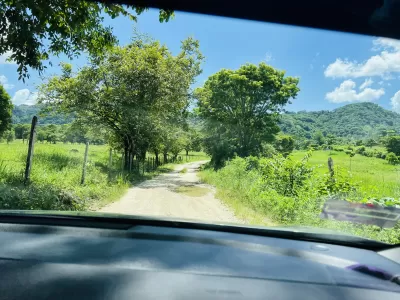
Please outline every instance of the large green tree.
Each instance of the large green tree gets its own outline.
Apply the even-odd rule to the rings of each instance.
[[[146,156],[146,151],[155,149],[159,151],[164,140],[165,134],[164,128],[179,129],[185,122],[186,111],[190,101],[190,87],[193,83],[196,76],[201,73],[200,64],[203,58],[199,50],[199,42],[191,38],[182,41],[181,52],[174,56],[166,47],[155,41],[138,38],[126,47],[114,47],[99,57],[94,55],[91,59],[91,64],[81,69],[78,73],[74,74],[70,65],[64,65],[62,75],[50,78],[40,89],[41,93],[40,101],[45,100],[46,105],[55,106],[65,112],[74,112],[79,120],[93,126],[105,127],[112,132],[114,145],[119,145],[125,152],[125,165],[128,166],[130,160],[134,155],[142,159]]]
[[[57,55],[63,53],[71,58],[79,55],[83,50],[91,54],[100,54],[117,42],[117,38],[113,35],[111,27],[105,27],[102,22],[105,15],[115,18],[121,15],[126,16],[133,20],[147,8],[133,5],[123,6],[118,4],[81,0],[0,0],[0,55],[8,54],[10,59],[18,63],[18,70],[21,79],[28,75],[28,67],[41,71],[44,69],[43,61],[49,59],[50,54]],[[168,21],[174,12],[167,10],[160,10],[159,18],[160,22]]]
[[[392,136],[388,138],[386,142],[386,148],[388,152],[389,153],[393,153],[398,156],[400,156],[400,136]]]
[[[12,114],[12,110],[13,106],[11,100],[11,98],[2,85],[0,83],[0,138],[11,126]]]
[[[298,78],[286,77],[284,71],[277,70],[263,62],[258,65],[250,64],[243,65],[237,70],[230,70],[224,69],[209,77],[203,87],[196,89],[195,94],[198,101],[198,111],[200,116],[206,120],[206,129],[205,147],[207,152],[212,155],[212,160],[217,166],[222,164],[224,160],[236,154],[242,157],[259,154],[262,150],[262,143],[272,141],[279,130],[277,123],[279,115],[285,105],[295,98],[299,91],[298,84]]]

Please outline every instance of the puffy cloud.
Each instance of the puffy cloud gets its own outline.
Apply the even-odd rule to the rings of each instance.
[[[395,94],[391,99],[391,103],[392,109],[396,112],[400,113],[400,90],[395,93]]]
[[[0,84],[6,89],[10,89],[14,88],[14,85],[13,84],[9,84],[8,81],[7,77],[3,75],[0,75]]]
[[[363,82],[359,88],[360,90],[364,89],[369,86],[373,84],[373,80],[370,78],[368,79],[367,79]]]
[[[272,61],[273,59],[272,54],[269,52],[268,51],[265,55],[265,62],[267,62],[267,63]]]
[[[367,102],[376,100],[380,98],[385,93],[383,88],[379,89],[364,88],[363,90],[358,93],[355,89],[357,84],[351,80],[346,80],[341,83],[339,87],[335,88],[334,91],[330,92],[326,94],[326,99],[331,102],[335,103],[352,102]]]
[[[0,55],[0,64],[16,64],[15,61],[11,60],[12,61],[8,61],[8,58],[12,55],[12,51],[8,51],[4,53],[5,54]]]
[[[16,91],[12,99],[13,104],[18,105],[24,104],[28,105],[32,105],[36,103],[37,97],[37,92],[30,92],[30,90],[28,89],[23,89]]]
[[[364,62],[350,61],[338,58],[325,69],[324,74],[326,77],[337,78],[354,78],[363,77],[380,76],[386,79],[390,79],[393,77],[389,74],[400,72],[400,41],[384,38],[379,38],[373,41],[374,47],[373,49],[381,51],[379,54],[372,56]]]

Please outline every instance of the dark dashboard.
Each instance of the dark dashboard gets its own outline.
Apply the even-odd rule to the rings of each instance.
[[[400,265],[376,251],[346,246],[300,240],[218,231],[177,227],[172,221],[170,227],[138,224],[113,228],[100,228],[51,224],[24,224],[9,221],[0,224],[0,299],[217,299],[380,299],[399,299],[400,285],[375,274],[356,271],[352,266],[359,265],[393,274],[400,274]]]

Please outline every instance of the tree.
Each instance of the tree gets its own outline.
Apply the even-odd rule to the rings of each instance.
[[[199,132],[192,128],[188,128],[190,129],[186,132],[184,140],[184,148],[186,152],[186,156],[190,155],[189,154],[189,151],[201,151],[201,137]]]
[[[150,150],[160,151],[167,128],[174,132],[182,127],[185,123],[186,111],[190,103],[190,87],[194,82],[194,78],[201,73],[200,65],[203,58],[199,50],[199,42],[191,38],[182,41],[181,52],[174,56],[166,47],[155,41],[138,36],[132,43],[124,47],[114,47],[106,52],[101,57],[92,55],[90,65],[81,69],[78,73],[74,74],[70,65],[64,63],[62,75],[50,78],[40,89],[41,93],[40,102],[45,101],[51,108],[55,107],[64,112],[75,113],[80,123],[89,126],[101,126],[107,129],[113,136],[112,140],[116,148],[124,151],[125,167],[129,167],[129,161],[135,156],[140,159],[145,158],[146,152]]]
[[[30,125],[28,124],[16,124],[14,128],[15,134],[16,139],[23,139],[24,133],[30,131]]]
[[[386,155],[386,160],[387,160],[389,164],[395,165],[399,163],[398,155],[397,157],[396,154],[392,152],[391,152]]]
[[[294,140],[291,136],[287,135],[279,135],[276,140],[275,143],[275,149],[279,152],[285,157],[287,157],[294,149]]]
[[[16,1],[0,0],[0,31],[2,35],[0,46],[0,55],[8,55],[10,60],[16,61],[21,79],[28,76],[28,67],[42,72],[45,67],[42,62],[49,59],[50,54],[58,55],[62,53],[66,54],[70,59],[85,51],[92,55],[99,55],[118,41],[112,33],[112,28],[104,26],[102,22],[105,15],[115,18],[121,15],[136,21],[138,15],[142,13],[147,8],[130,5],[124,6],[117,4],[79,0],[54,0],[38,1],[20,0]],[[161,9],[159,15],[160,22],[168,21],[173,14],[170,10]]]
[[[334,145],[337,141],[337,139],[335,135],[331,134],[327,134],[326,137],[326,143],[329,147],[330,146]]]
[[[386,142],[386,148],[388,153],[392,152],[393,153],[397,156],[399,156],[400,154],[400,136],[389,136]]]
[[[378,144],[374,139],[370,138],[371,139],[367,139],[365,143],[366,146],[368,147],[372,147],[376,145],[378,145]]]
[[[325,142],[325,138],[322,132],[321,131],[317,131],[314,136],[313,138],[318,145],[320,146],[324,144]]]
[[[6,138],[7,144],[8,144],[13,141],[14,141],[15,137],[15,134],[13,130],[10,130],[6,132]]]
[[[2,85],[0,83],[0,138],[3,134],[3,133],[10,129],[12,118],[12,110],[13,106],[11,100],[11,98]]]
[[[299,90],[298,86],[299,78],[285,77],[285,73],[263,63],[258,65],[250,64],[243,65],[237,70],[230,70],[224,69],[209,77],[203,87],[196,89],[195,97],[198,101],[198,113],[207,122],[205,131],[206,141],[206,150],[212,157],[213,165],[221,165],[223,161],[236,154],[242,157],[261,154],[263,142],[272,142],[275,134],[279,132],[277,124],[280,113],[285,105],[295,98]]]

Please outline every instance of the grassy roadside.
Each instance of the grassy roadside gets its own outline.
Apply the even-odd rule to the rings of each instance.
[[[204,168],[197,174],[202,182],[214,186],[216,189],[215,197],[220,200],[226,205],[232,209],[235,215],[238,219],[242,220],[247,224],[251,225],[272,226],[280,226],[276,221],[272,221],[268,216],[257,211],[249,205],[246,205],[247,201],[247,194],[244,193],[239,189],[233,187],[229,187],[228,181],[223,180],[219,174],[213,170],[209,168]],[[225,185],[223,182],[225,181]]]
[[[260,161],[260,167],[255,167],[256,160],[235,158],[225,167],[217,171],[206,167],[198,174],[202,182],[212,185],[217,189],[216,197],[232,208],[236,216],[251,225],[272,226],[302,226],[329,229],[341,233],[360,236],[393,244],[400,243],[400,222],[393,228],[382,228],[375,226],[340,221],[320,219],[319,215],[325,198],[320,193],[321,175],[313,172],[304,177],[302,184],[297,187],[296,195],[284,195],[281,188],[287,184],[287,176],[282,172],[286,172],[294,165],[289,161],[280,167],[276,176],[269,172],[268,165],[277,167],[276,161]]]
[[[52,210],[95,210],[120,198],[130,186],[137,184],[160,174],[174,169],[175,164],[166,164],[153,171],[138,174],[121,172],[121,154],[113,153],[111,170],[108,166],[109,152],[107,145],[90,145],[89,150],[86,181],[84,185],[79,184],[82,174],[84,144],[48,144],[36,143],[32,168],[30,185],[24,186],[22,181],[27,152],[27,144],[19,140],[9,144],[0,143],[0,209],[26,209],[31,210],[35,209]],[[187,161],[203,160],[205,156],[201,153],[190,153]],[[186,163],[185,153],[180,153],[183,159],[179,163]]]

